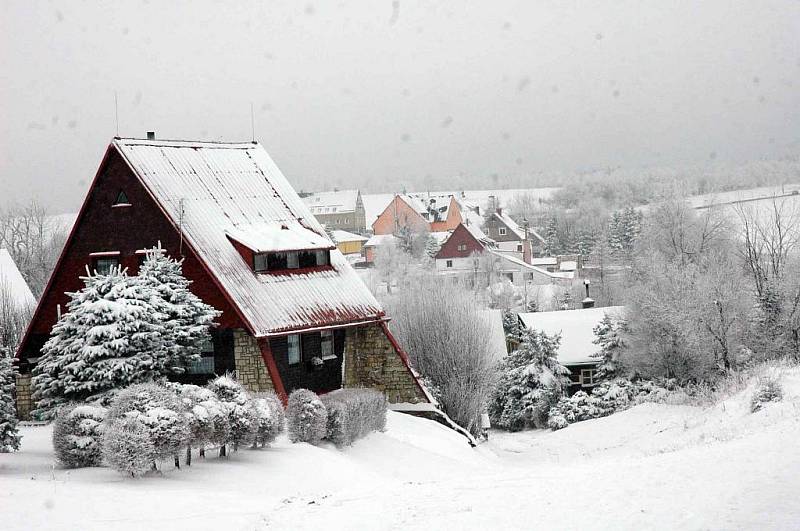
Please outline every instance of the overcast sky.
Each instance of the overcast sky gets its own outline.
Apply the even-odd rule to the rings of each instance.
[[[421,188],[457,188],[459,176],[513,176],[554,171],[570,172],[609,166],[659,166],[769,158],[800,153],[800,1],[626,1],[414,2],[410,1],[250,2],[118,2],[0,1],[0,201],[37,196],[57,211],[76,210],[115,130],[114,91],[118,93],[120,135],[140,137],[152,129],[162,138],[250,140],[250,103],[254,105],[256,135],[297,188],[357,186],[373,190],[391,190],[405,183]]]

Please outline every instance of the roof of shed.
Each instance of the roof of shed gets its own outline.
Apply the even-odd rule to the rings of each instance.
[[[257,274],[251,269],[229,240],[229,236],[262,250],[306,249],[322,246],[332,247],[322,227],[259,143],[224,143],[157,140],[115,139],[111,144],[118,150],[176,227],[180,226],[185,239],[197,253],[258,337],[273,335],[290,331],[381,319],[384,314],[379,304],[338,250],[331,250],[331,269],[284,275]],[[279,238],[269,229],[283,226],[292,227],[291,234],[278,233]]]

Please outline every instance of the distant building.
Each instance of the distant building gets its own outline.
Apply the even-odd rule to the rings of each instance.
[[[398,245],[399,240],[400,239],[391,234],[384,234],[380,235],[374,235],[365,242],[363,246],[363,253],[365,260],[368,264],[374,264],[379,248],[384,245]]]
[[[446,232],[455,230],[458,225],[464,223],[480,225],[479,208],[470,202],[452,195],[418,194],[397,194],[372,225],[373,233],[377,235],[386,234],[400,234],[404,229],[413,232]]]
[[[5,304],[12,304],[18,308],[32,307],[37,302],[28,285],[7,249],[0,249],[0,303]]]
[[[520,226],[500,208],[496,208],[495,212],[485,220],[484,229],[487,235],[491,238],[496,241],[500,250],[522,253],[526,230]],[[527,230],[527,237],[530,243],[533,256],[539,256],[543,253],[545,242],[544,238],[535,231],[529,228]]]
[[[593,330],[605,316],[618,317],[623,315],[624,307],[620,306],[543,312],[522,313],[518,314],[521,326],[545,333],[549,335],[560,334],[561,339],[558,351],[558,361],[570,370],[570,377],[571,381],[570,395],[579,390],[588,391],[596,385],[595,376],[597,366],[600,360],[592,356],[600,349],[594,342],[595,336]]]
[[[353,231],[362,235],[366,230],[366,214],[360,190],[342,190],[340,191],[320,192],[305,194],[302,198],[314,216],[320,223],[333,230]]]
[[[360,235],[342,230],[333,230],[331,233],[335,242],[336,246],[344,255],[357,254],[361,254],[363,249],[364,243],[368,241],[368,238]]]

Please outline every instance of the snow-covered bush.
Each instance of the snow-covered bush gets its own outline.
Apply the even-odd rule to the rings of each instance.
[[[21,438],[18,432],[16,410],[14,398],[14,393],[16,382],[16,370],[12,363],[14,361],[8,355],[7,351],[0,351],[0,452],[11,452],[19,449],[20,442]]]
[[[280,399],[273,393],[268,393],[261,397],[253,399],[252,405],[255,410],[257,418],[257,427],[254,441],[253,443],[254,447],[264,447],[273,442],[280,433],[283,432],[285,424],[285,413]]]
[[[156,458],[154,446],[151,439],[150,430],[138,417],[128,417],[124,416],[113,420],[108,420],[104,428],[101,441],[103,458],[111,467],[120,472],[135,477],[141,475],[152,467]]]
[[[107,410],[104,408],[87,405],[62,406],[57,412],[53,429],[52,442],[57,460],[65,467],[71,468],[101,466],[102,458],[101,439]]]
[[[253,440],[258,426],[257,414],[251,402],[250,396],[241,384],[230,376],[221,376],[208,383],[208,389],[215,393],[227,411],[230,434],[229,440],[233,445],[235,451],[241,446],[250,444]],[[223,445],[219,454],[223,455],[227,454]]]
[[[289,438],[293,443],[302,442],[317,443],[325,437],[327,428],[327,408],[316,394],[306,389],[299,389],[292,392],[288,399],[288,405],[286,414]]]
[[[230,438],[230,430],[227,409],[212,390],[194,385],[171,384],[178,395],[183,404],[189,430],[189,438],[187,442],[186,457],[186,464],[191,466],[191,448],[199,448],[202,457],[207,446],[223,446]]]
[[[58,406],[72,401],[85,402],[131,384],[156,380],[165,374],[167,356],[164,317],[151,303],[153,291],[137,278],[128,276],[125,272],[115,269],[109,274],[83,277],[84,286],[79,292],[71,293],[67,309],[53,328],[51,336],[42,349],[42,356],[33,371],[32,396],[37,408],[32,414],[36,418],[51,418]]]
[[[182,261],[175,260],[167,256],[163,249],[153,248],[147,252],[146,257],[138,273],[138,277],[145,286],[149,287],[153,295],[151,302],[157,311],[166,316],[164,320],[167,356],[166,365],[169,372],[179,374],[185,372],[187,366],[193,362],[199,360],[204,342],[211,340],[209,329],[213,324],[214,319],[222,313],[202,301],[188,289],[191,283],[182,273]]]
[[[778,376],[770,374],[758,378],[756,390],[751,400],[751,412],[759,411],[766,403],[782,401],[783,395],[783,389]]]
[[[529,427],[546,427],[549,411],[564,394],[569,384],[569,379],[565,376],[570,372],[557,361],[557,352],[560,338],[528,329],[522,331],[522,341],[518,349],[507,356],[500,365],[500,377],[488,405],[488,411],[493,424],[498,427],[513,431],[517,431]]]
[[[184,405],[172,389],[160,384],[147,383],[133,385],[119,392],[113,401],[108,413],[109,420],[114,421],[121,418],[136,418],[147,427],[156,460],[165,459],[173,456],[177,460],[178,452],[185,446],[190,437],[190,430],[185,413]]]
[[[385,429],[387,405],[385,396],[378,391],[371,389],[341,389],[322,396],[321,399],[327,410],[327,429],[325,438],[338,446],[350,445],[356,440],[374,431],[381,431]]]

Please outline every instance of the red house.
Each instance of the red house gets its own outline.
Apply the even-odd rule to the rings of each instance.
[[[387,327],[385,313],[283,175],[259,143],[228,143],[125,139],[115,138],[109,146],[17,354],[21,374],[18,378],[18,411],[24,419],[31,409],[30,374],[40,355],[40,350],[69,299],[65,293],[80,289],[86,266],[99,272],[119,264],[135,274],[145,249],[160,243],[169,255],[184,258],[184,274],[193,281],[192,292],[223,312],[202,360],[184,378],[200,384],[218,373],[233,372],[251,392],[273,390],[283,397],[297,387],[326,392],[343,387],[364,386],[381,389],[392,403],[431,402]]]

